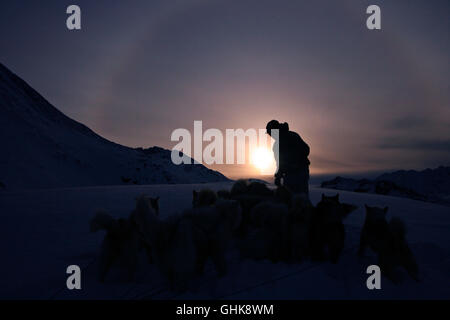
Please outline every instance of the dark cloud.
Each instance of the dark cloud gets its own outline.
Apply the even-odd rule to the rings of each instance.
[[[400,117],[396,118],[391,121],[386,125],[386,129],[399,130],[408,130],[412,129],[423,128],[433,125],[433,121],[432,121],[428,118],[425,116],[413,115],[407,115]]]
[[[390,139],[385,139],[377,145],[377,148],[382,149],[391,149],[414,150],[433,151],[446,152],[450,153],[450,139],[437,140],[427,139],[408,139],[388,138]]]
[[[326,157],[313,155],[310,158],[311,163],[318,167],[325,168],[333,168],[348,169],[346,170],[351,169],[352,165],[352,163],[348,162],[335,160],[331,157]]]

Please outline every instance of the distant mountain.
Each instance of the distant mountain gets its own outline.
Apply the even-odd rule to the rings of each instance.
[[[418,192],[418,193],[439,198],[450,200],[450,167],[441,166],[435,169],[426,169],[422,171],[409,170],[407,171],[402,170],[383,174],[378,177],[377,180],[385,180],[393,182],[400,186],[408,186]]]
[[[24,81],[0,64],[0,189],[21,188],[46,188],[103,185],[134,184],[197,183],[227,181],[228,179],[220,173],[209,169],[202,165],[174,165],[170,160],[171,151],[156,147],[145,149],[140,148],[134,149],[114,143],[103,138],[84,125],[66,116],[47,101]]]
[[[331,180],[322,182],[321,187],[326,188],[359,192],[372,193],[404,197],[425,201],[433,202],[450,205],[450,167],[441,166],[435,169],[428,169],[421,171],[410,170],[408,171],[402,170],[389,173],[384,173],[373,180],[365,179],[354,179],[338,177]]]

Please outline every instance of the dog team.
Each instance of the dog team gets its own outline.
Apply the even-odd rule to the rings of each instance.
[[[126,219],[115,219],[103,211],[99,211],[90,222],[91,231],[105,230],[106,234],[101,246],[99,261],[99,280],[104,281],[111,267],[116,264],[127,271],[129,280],[134,280],[140,252],[145,251],[149,262],[156,265],[159,270],[167,279],[172,289],[187,290],[191,281],[203,273],[208,259],[212,262],[219,277],[227,273],[227,253],[231,247],[238,250],[242,259],[268,260],[275,262],[297,263],[309,259],[316,262],[327,261],[337,263],[344,247],[346,233],[343,221],[357,206],[340,202],[339,195],[333,196],[323,195],[316,207],[312,204],[306,194],[293,194],[284,185],[272,190],[264,183],[257,181],[237,180],[230,190],[221,190],[217,192],[207,189],[193,192],[192,208],[188,208],[180,213],[161,220],[159,214],[159,199],[142,195],[137,198],[135,208]],[[361,233],[358,255],[362,256],[367,247],[377,254],[379,265],[384,275],[394,282],[398,282],[393,269],[400,266],[404,268],[413,279],[418,280],[418,267],[405,238],[406,230],[404,223],[398,218],[392,218],[389,222],[385,219],[388,208],[370,207],[366,205],[366,217]]]

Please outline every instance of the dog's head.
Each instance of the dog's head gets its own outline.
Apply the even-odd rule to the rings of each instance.
[[[387,206],[383,208],[377,207],[371,207],[366,204],[365,203],[366,215],[366,219],[369,221],[377,221],[384,220],[386,219],[386,215],[388,211],[388,207]]]
[[[327,196],[323,193],[322,196],[321,201],[317,204],[317,208],[320,212],[325,213],[329,213],[338,210],[338,209],[340,205],[339,198],[339,193],[334,196]]]
[[[328,217],[342,220],[348,216],[352,212],[357,209],[357,206],[350,204],[345,203],[341,203],[339,199],[339,193],[334,196],[327,196],[322,193],[322,200],[318,203],[317,208],[321,213]]]
[[[153,210],[156,215],[159,215],[159,201],[160,197],[159,196],[155,197],[151,197],[147,195],[143,194],[135,198],[136,204],[136,210],[138,211],[142,211]]]
[[[132,213],[130,218],[139,226],[141,227],[150,220],[157,219],[157,214],[156,210],[152,207],[152,199],[145,195],[141,195],[136,198],[136,205],[135,209]],[[158,203],[159,198],[155,198],[154,202]]]
[[[248,191],[248,180],[244,179],[238,179],[233,185],[230,192],[232,196],[246,194]]]
[[[258,181],[252,181],[248,186],[248,190],[249,194],[263,196],[271,196],[273,195],[273,191],[268,188],[266,184]]]

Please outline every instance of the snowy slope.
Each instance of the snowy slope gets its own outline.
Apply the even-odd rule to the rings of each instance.
[[[123,274],[117,269],[110,274],[105,285],[96,281],[96,259],[103,234],[88,233],[88,222],[97,208],[104,208],[115,216],[127,216],[134,205],[134,197],[141,193],[161,196],[161,215],[167,216],[191,205],[192,190],[208,186],[214,189],[229,187],[229,182],[203,185],[171,185],[92,187],[10,192],[0,192],[1,235],[0,248],[2,254],[0,292],[0,298],[81,299],[161,299],[198,298],[265,299],[409,299],[450,298],[450,212],[448,207],[403,198],[339,191],[342,201],[353,203],[360,207],[345,220],[347,232],[345,252],[338,265],[306,263],[289,265],[284,263],[273,264],[268,261],[256,262],[247,260],[241,261],[235,252],[229,252],[230,273],[219,280],[210,265],[205,275],[197,280],[193,290],[181,295],[168,291],[167,286],[153,266],[148,265],[144,255],[140,264],[136,283],[125,283]],[[409,231],[407,236],[420,268],[421,282],[417,283],[404,274],[402,283],[396,286],[382,277],[382,290],[370,291],[366,289],[366,266],[377,263],[375,257],[368,252],[366,259],[357,259],[356,252],[360,232],[364,219],[364,203],[371,205],[390,206],[390,214],[405,219]],[[65,286],[66,276],[65,270],[70,263],[82,266],[82,291],[68,291]],[[337,191],[313,188],[311,192],[312,201],[316,203],[323,192],[333,194]]]
[[[0,148],[1,152],[0,163],[0,182],[8,188],[39,188],[102,185],[116,185],[126,183],[144,184],[169,183],[193,183],[227,181],[224,176],[201,165],[172,165],[169,151],[160,148],[134,149],[113,143],[101,137],[85,126],[69,118],[59,111],[22,80],[0,64]]]

